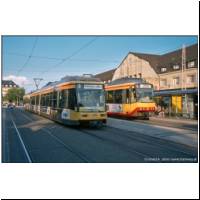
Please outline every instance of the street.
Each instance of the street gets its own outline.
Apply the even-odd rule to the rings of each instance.
[[[119,126],[125,124],[126,120],[118,126],[114,124],[119,122],[108,118],[108,124],[100,129],[85,127],[73,127],[61,125],[50,120],[26,111],[22,108],[15,108],[11,109],[7,108],[2,108],[2,162],[21,163],[27,162],[42,163],[125,163],[145,163],[154,162],[158,163],[163,162],[197,162],[197,146],[190,146],[168,140],[157,138],[147,133],[154,126],[153,121],[139,122],[140,126],[145,127],[139,131],[136,129],[138,121],[133,122],[133,128],[126,129]],[[175,130],[183,131],[193,131],[197,138],[197,126],[188,127],[188,129],[179,125],[175,126]],[[159,126],[163,125],[160,121]],[[171,122],[170,127],[174,126]],[[163,127],[164,134],[166,131]],[[151,132],[155,132],[153,128]],[[171,134],[170,130],[166,130]],[[142,131],[146,132],[143,135]],[[162,130],[162,126],[159,130]]]

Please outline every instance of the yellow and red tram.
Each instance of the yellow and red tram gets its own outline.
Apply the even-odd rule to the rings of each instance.
[[[153,100],[153,85],[146,82],[141,78],[137,78],[128,77],[124,78],[123,78],[112,81],[106,84],[105,88],[106,90],[106,96],[107,112],[108,116],[114,116],[135,117],[140,117],[148,119],[150,114],[151,113],[155,112],[155,106],[156,106]]]
[[[104,83],[96,78],[91,77],[77,76],[71,77],[67,76],[60,81],[47,84],[46,86],[30,94],[24,96],[24,99],[26,99],[25,109],[59,122],[70,125],[78,125],[84,123],[90,124],[91,125],[100,126],[104,123],[106,123],[107,116],[106,111],[105,98]]]

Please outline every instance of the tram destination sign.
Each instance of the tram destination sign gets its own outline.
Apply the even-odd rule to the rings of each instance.
[[[102,89],[102,85],[96,85],[88,84],[84,84],[83,87],[83,89],[94,89],[101,90]]]
[[[152,88],[152,85],[148,84],[140,84],[139,83],[138,88]]]

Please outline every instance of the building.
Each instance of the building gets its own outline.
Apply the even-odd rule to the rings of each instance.
[[[116,69],[112,69],[112,70],[107,71],[96,75],[94,76],[101,79],[101,81],[108,82],[106,81],[112,80],[114,74]]]
[[[2,80],[2,96],[5,97],[9,89],[18,87],[20,87],[16,84],[11,80]]]
[[[155,93],[156,101],[162,106],[164,110],[166,115],[170,115],[183,116],[193,118],[197,118],[198,110],[197,104],[198,100],[197,94],[198,94],[197,88],[198,86],[198,45],[194,44],[183,49],[178,49],[178,50],[161,55],[147,54],[135,52],[129,52],[119,65],[118,67],[112,70],[96,75],[96,77],[101,78],[103,81],[114,80],[124,77],[130,76],[135,77],[140,77],[144,79],[149,83],[153,84]]]

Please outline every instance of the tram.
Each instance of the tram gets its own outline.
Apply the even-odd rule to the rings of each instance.
[[[74,125],[87,124],[93,126],[101,126],[105,123],[107,118],[105,100],[105,96],[104,83],[98,79],[93,77],[81,76],[66,76],[59,81],[48,84],[42,88],[30,94],[24,95],[24,100],[25,110],[27,110],[59,122],[65,124],[70,125]]]
[[[153,86],[145,81],[141,78],[125,77],[126,78],[117,79],[106,84],[105,88],[106,92],[106,96],[107,112],[108,116],[134,117],[146,119],[149,119],[150,113],[156,112],[155,111],[155,106],[156,106],[153,100]]]

